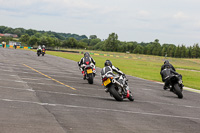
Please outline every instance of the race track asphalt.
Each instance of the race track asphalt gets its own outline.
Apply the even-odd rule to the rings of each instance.
[[[184,99],[178,99],[176,95],[168,91],[164,91],[161,84],[131,76],[127,76],[130,88],[133,93],[135,99],[134,103],[126,99],[122,102],[118,102],[107,93],[105,92],[100,80],[100,68],[97,68],[97,75],[94,80],[94,84],[88,84],[87,81],[82,79],[82,75],[77,66],[77,62],[62,58],[48,55],[38,57],[35,52],[27,50],[0,48],[0,133],[200,133],[200,94],[183,90]]]

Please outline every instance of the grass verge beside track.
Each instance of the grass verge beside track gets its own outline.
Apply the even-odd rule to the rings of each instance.
[[[139,55],[131,54],[129,55],[134,57],[132,58],[122,58],[103,56],[92,55],[96,62],[96,66],[102,68],[103,68],[105,60],[108,59],[112,61],[113,65],[117,67],[126,74],[129,75],[145,79],[157,81],[162,82],[161,80],[160,71],[161,65],[163,65],[164,59],[165,58],[157,56]],[[171,63],[176,67],[174,68],[190,69],[188,70],[177,70],[178,73],[182,74],[183,78],[183,84],[188,87],[200,90],[200,72],[192,71],[188,71],[191,70],[200,70],[200,59],[187,59],[169,58],[170,62]],[[83,54],[72,53],[56,52],[52,51],[48,51],[45,53],[52,55],[76,61],[80,61],[80,60],[83,56]],[[117,53],[120,54],[122,53]]]

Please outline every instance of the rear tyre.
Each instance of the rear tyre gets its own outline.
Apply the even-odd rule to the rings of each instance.
[[[183,97],[183,96],[182,92],[178,84],[175,84],[174,87],[174,92],[178,97],[178,98],[182,99]]]
[[[40,52],[39,50],[37,53],[37,54],[39,57],[41,53]]]
[[[120,95],[115,88],[114,84],[113,84],[109,87],[109,91],[112,96],[118,101],[123,101],[123,96]]]
[[[93,74],[89,74],[88,77],[88,82],[89,84],[93,84]]]

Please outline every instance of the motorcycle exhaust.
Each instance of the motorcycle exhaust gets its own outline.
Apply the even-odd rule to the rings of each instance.
[[[123,85],[114,79],[113,78],[112,83],[116,83],[118,85],[123,88]]]

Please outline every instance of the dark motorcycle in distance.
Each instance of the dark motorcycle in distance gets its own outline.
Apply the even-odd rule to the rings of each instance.
[[[39,57],[41,53],[43,57],[45,53],[45,49],[43,47],[42,51],[41,49],[37,49],[37,54]]]
[[[127,98],[131,101],[134,101],[133,97],[129,89],[129,87],[127,83],[128,80],[127,80],[125,76],[119,75],[121,76],[117,75],[112,74],[114,73],[108,73],[110,74],[106,74],[102,76],[102,80],[103,84],[102,85],[106,87],[106,92],[109,92],[111,96],[115,98],[118,101],[123,101],[123,99]]]
[[[174,76],[170,77],[169,82],[170,82],[169,87],[170,91],[171,91],[177,95],[178,97],[178,98],[182,99],[183,97],[182,90],[183,92],[183,86],[182,81],[179,77],[179,75],[172,75]]]
[[[42,50],[41,49],[37,49],[37,54],[39,57],[42,52]]]

